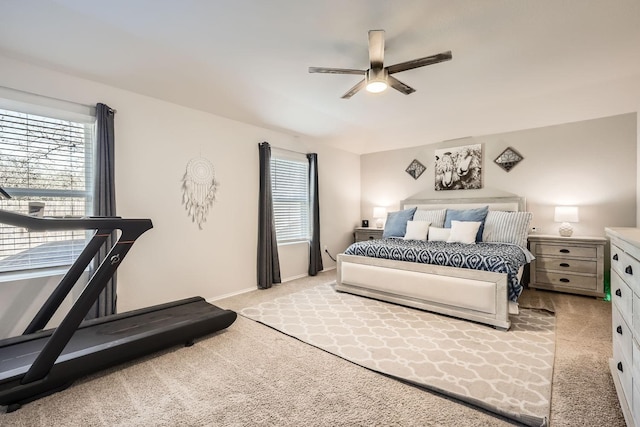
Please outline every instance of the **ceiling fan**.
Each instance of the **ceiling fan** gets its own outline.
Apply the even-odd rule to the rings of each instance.
[[[416,91],[413,88],[396,79],[392,74],[445,61],[452,60],[452,53],[449,51],[426,57],[408,61],[385,67],[383,66],[384,52],[384,30],[371,30],[368,32],[369,42],[369,50],[370,68],[366,70],[318,67],[309,67],[309,73],[350,74],[365,75],[364,79],[359,82],[341,97],[344,99],[349,99],[361,89],[366,87],[367,91],[375,93],[384,91],[389,86],[407,95]]]

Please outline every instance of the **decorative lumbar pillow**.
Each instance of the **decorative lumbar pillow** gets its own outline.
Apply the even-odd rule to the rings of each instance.
[[[455,221],[451,221],[451,230],[450,235],[447,241],[449,243],[457,243],[455,242],[470,244],[476,244],[476,236],[481,225],[481,222],[471,221],[457,221],[453,220]]]
[[[392,237],[404,237],[406,230],[407,222],[413,219],[413,216],[416,210],[415,206],[414,208],[409,209],[395,212],[391,212],[388,214],[383,233],[383,238]]]
[[[445,217],[446,213],[446,209],[441,209],[439,210],[417,210],[414,215],[413,220],[416,221],[427,221],[431,223],[431,226],[442,228],[444,225]]]
[[[451,228],[442,228],[430,226],[428,233],[428,241],[448,241],[451,232]]]
[[[418,221],[415,220],[407,222],[406,231],[404,238],[406,240],[427,240],[427,235],[429,230],[430,222],[424,221]]]
[[[533,215],[531,212],[515,212],[489,211],[486,218],[484,228],[482,241],[486,242],[503,243],[508,243],[517,245],[526,248],[529,228]]]
[[[488,211],[488,206],[479,208],[459,210],[447,209],[445,219],[444,228],[450,228],[452,221],[466,221],[479,222],[481,223],[476,236],[476,242],[482,241],[484,224]]]

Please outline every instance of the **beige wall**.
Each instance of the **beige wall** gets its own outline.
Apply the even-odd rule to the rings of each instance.
[[[265,140],[275,146],[297,151],[318,153],[321,208],[321,244],[334,253],[342,251],[351,242],[353,225],[357,223],[360,203],[359,156],[320,144],[315,141],[241,123],[137,94],[27,64],[0,56],[0,85],[88,105],[103,102],[116,109],[116,178],[117,212],[124,217],[151,218],[155,226],[137,241],[119,270],[118,309],[123,311],[196,295],[211,299],[256,288],[256,273],[258,180],[258,143]],[[202,230],[192,223],[181,203],[181,182],[188,160],[201,155],[212,162],[220,185],[216,200]],[[296,277],[307,273],[308,248],[306,244],[282,248],[281,261],[284,278]],[[325,269],[335,265],[326,255],[323,259]]]
[[[533,225],[542,233],[556,234],[558,224],[553,222],[554,206],[561,204],[580,206],[580,223],[574,225],[575,235],[604,235],[604,226],[636,226],[637,168],[637,119],[634,113],[562,125],[457,140],[406,149],[362,155],[361,162],[362,201],[361,206],[362,218],[371,220],[373,205],[388,206],[390,210],[398,209],[400,200],[416,196],[427,198],[468,197],[515,194],[527,197],[527,207],[534,215]],[[480,143],[483,147],[483,190],[434,191],[434,149]],[[508,173],[492,162],[507,147],[513,147],[525,158]],[[415,180],[404,171],[415,157],[428,168],[419,179]]]

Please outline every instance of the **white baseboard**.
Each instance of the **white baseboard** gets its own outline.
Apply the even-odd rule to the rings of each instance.
[[[227,298],[242,294],[256,290],[258,290],[257,285],[256,287],[246,288],[238,291],[225,294],[207,299],[205,300],[210,303]],[[308,274],[303,274],[294,276],[282,279],[280,283],[284,283],[306,277],[309,277]],[[322,272],[327,272],[336,269],[336,266],[323,269]]]
[[[220,296],[213,297],[205,300],[210,303],[227,298],[242,294],[256,290],[257,290],[257,287],[252,287],[250,288],[246,288],[242,290],[230,293],[225,294]]]

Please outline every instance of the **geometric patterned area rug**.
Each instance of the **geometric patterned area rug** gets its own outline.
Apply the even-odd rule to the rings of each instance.
[[[546,426],[549,420],[551,388],[555,347],[555,318],[551,313],[541,310],[521,309],[519,314],[511,317],[512,324],[509,331],[499,331],[488,326],[363,297],[335,291],[329,282],[241,310],[239,314],[361,366],[468,403],[529,426]]]

